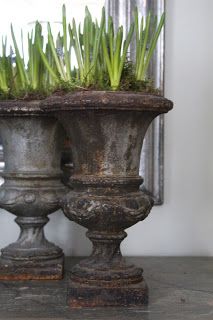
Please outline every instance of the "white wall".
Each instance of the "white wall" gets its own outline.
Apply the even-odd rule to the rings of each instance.
[[[166,51],[166,96],[175,102],[174,110],[166,116],[165,141],[165,202],[163,206],[155,207],[147,219],[128,230],[129,236],[123,245],[123,253],[127,255],[213,255],[213,145],[212,141],[213,133],[213,42],[212,38],[213,28],[213,0],[167,0]],[[51,215],[51,220],[46,228],[47,237],[57,243],[63,248],[66,254],[80,255],[89,254],[90,245],[84,236],[84,229],[69,221],[59,212]],[[12,215],[5,212],[0,215],[0,248],[16,239],[18,232],[18,227],[14,224]]]

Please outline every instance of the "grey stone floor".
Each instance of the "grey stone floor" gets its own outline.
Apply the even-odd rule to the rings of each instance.
[[[188,257],[180,258],[174,258],[143,257],[139,258],[128,258],[138,265],[143,266],[144,272],[144,276],[148,284],[150,291],[150,305],[146,308],[131,309],[121,308],[70,310],[66,305],[66,280],[68,276],[68,271],[71,265],[79,260],[72,258],[67,259],[66,266],[66,276],[63,281],[43,282],[34,281],[28,282],[8,282],[4,281],[0,282],[0,319],[18,319],[27,320],[31,319],[48,320],[52,319],[57,320],[67,319],[80,320],[125,320],[129,319],[134,320],[213,320],[213,258],[192,258]]]

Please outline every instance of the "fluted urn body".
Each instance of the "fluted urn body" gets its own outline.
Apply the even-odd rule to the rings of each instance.
[[[87,235],[93,244],[93,250],[90,256],[82,261],[71,270],[71,274],[69,290],[69,302],[72,307],[86,306],[129,305],[129,306],[146,304],[148,300],[148,289],[142,275],[142,270],[126,262],[120,252],[120,243],[126,236],[125,230],[140,221],[144,220],[148,215],[153,205],[153,199],[138,189],[143,181],[139,174],[140,155],[144,137],[148,127],[153,119],[159,114],[169,111],[172,106],[171,102],[162,97],[131,93],[95,92],[79,92],[58,97],[48,98],[44,103],[44,109],[54,113],[66,130],[72,143],[72,151],[74,167],[69,183],[71,190],[62,200],[61,204],[64,212],[67,217],[88,229]]]
[[[0,207],[3,208],[17,216],[16,221],[20,227],[21,231],[18,240],[1,250],[0,267],[0,279],[61,279],[63,271],[63,253],[61,249],[46,239],[44,233],[43,227],[48,221],[48,215],[53,212],[59,209],[59,200],[65,189],[61,181],[61,172],[60,168],[62,139],[63,135],[56,119],[41,111],[39,107],[39,102],[9,101],[0,103],[0,133],[3,145],[5,166],[3,174],[4,179],[4,183],[0,188]]]

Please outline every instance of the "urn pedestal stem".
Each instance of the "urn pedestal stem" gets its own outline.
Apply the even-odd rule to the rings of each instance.
[[[44,227],[49,220],[47,217],[38,217],[37,219],[30,217],[18,217],[14,220],[19,226],[21,231],[19,237],[17,241],[18,242],[24,245],[25,243],[27,244],[36,243],[36,241],[39,245],[41,247],[43,243],[47,243],[47,241],[44,234]]]
[[[70,178],[69,183],[71,190],[61,201],[61,205],[65,214],[70,220],[74,221],[88,229],[87,235],[94,245],[91,255],[72,268],[70,277],[68,293],[68,303],[72,308],[85,307],[116,306],[133,306],[146,305],[148,301],[148,288],[142,276],[143,271],[132,264],[126,262],[121,254],[120,245],[126,234],[124,230],[145,219],[148,215],[153,205],[153,201],[151,197],[138,189],[143,180],[139,176],[140,155],[144,137],[148,127],[154,118],[161,113],[169,111],[172,107],[172,103],[164,98],[158,96],[130,93],[114,92],[101,92],[90,91],[74,93],[47,99],[43,104],[43,109],[53,113],[63,125],[72,143],[73,169],[73,174]]]
[[[85,235],[89,238],[93,245],[93,251],[92,249],[91,259],[92,259],[96,260],[99,265],[105,263],[113,265],[121,262],[123,258],[121,254],[120,246],[122,241],[127,237],[127,236],[126,232],[122,231],[115,233],[111,233],[92,231],[88,231]]]
[[[20,228],[20,234],[16,242],[12,243],[1,250],[0,265],[0,279],[6,280],[55,279],[61,279],[63,274],[63,251],[57,246],[46,239],[44,232],[44,227],[49,220],[47,216],[60,208],[59,203],[61,197],[65,192],[65,188],[61,181],[61,172],[60,168],[62,139],[63,137],[61,129],[56,119],[41,111],[39,107],[39,102],[9,101],[0,103],[0,133],[4,150],[4,156],[5,166],[3,174],[4,183],[0,188],[0,207],[17,216],[15,220]]]

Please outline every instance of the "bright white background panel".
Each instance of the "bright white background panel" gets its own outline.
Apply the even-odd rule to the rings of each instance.
[[[0,37],[7,35],[8,39],[8,43],[11,44],[12,42],[11,37],[10,26],[11,22],[14,28],[16,37],[20,44],[21,36],[21,30],[23,30],[24,38],[26,41],[27,37],[27,33],[32,30],[32,28],[37,20],[42,24],[43,30],[43,34],[46,36],[47,22],[51,23],[52,30],[54,35],[55,35],[59,32],[57,31],[62,30],[61,20],[62,22],[62,5],[65,4],[66,6],[67,18],[67,22],[71,22],[74,16],[76,23],[83,23],[84,13],[86,4],[94,18],[99,20],[101,16],[101,11],[104,4],[104,0],[87,0],[56,0],[52,1],[44,0],[10,0],[4,1],[0,0],[1,7],[0,14]],[[24,46],[25,56],[27,55],[27,48],[28,47]]]
[[[123,254],[131,255],[213,255],[213,146],[212,142],[213,132],[213,42],[211,38],[213,27],[212,13],[213,9],[213,0],[167,0],[166,49],[165,87],[166,91],[166,96],[174,101],[174,110],[166,115],[165,136],[165,202],[163,206],[155,207],[147,219],[128,230],[128,236],[123,245]],[[84,234],[86,230],[67,220],[60,211],[51,215],[50,220],[46,228],[47,237],[63,248],[66,254],[84,255],[89,253],[90,245]],[[12,2],[18,4],[16,10],[22,11],[26,15],[25,7],[21,7],[20,3],[31,3],[32,16],[34,20],[36,11],[42,19],[58,19],[56,13],[61,7],[61,1],[45,1],[17,1]],[[4,246],[17,238],[18,234],[18,228],[14,222],[12,215],[2,211],[0,218],[0,247]],[[17,11],[10,14],[4,10],[4,5],[8,6],[11,1],[2,1],[3,5],[0,14],[0,25],[3,17],[6,24],[13,20],[17,20]],[[80,2],[69,0],[70,7],[74,9]],[[99,0],[96,4],[97,15],[99,11]],[[41,5],[42,10],[34,7]]]
[[[10,22],[17,28],[25,28],[27,24],[37,20],[47,22],[45,21],[49,21],[53,23],[57,23],[61,21],[61,9],[63,4],[67,5],[66,6],[67,11],[67,15],[68,21],[72,17],[81,22],[84,15],[85,4],[88,6],[92,14],[95,18],[99,18],[101,10],[104,4],[104,0],[87,0],[56,0],[52,1],[42,0],[8,0],[6,1],[1,1],[0,20],[0,33],[6,33],[10,32]]]

